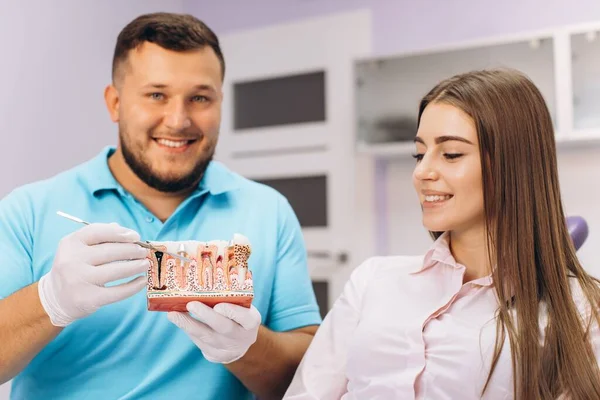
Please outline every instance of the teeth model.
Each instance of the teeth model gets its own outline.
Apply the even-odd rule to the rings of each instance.
[[[212,307],[218,303],[225,302],[241,305],[249,308],[254,297],[252,275],[248,267],[248,259],[251,253],[251,247],[248,239],[240,234],[234,234],[232,241],[216,240],[208,242],[193,241],[151,242],[157,249],[167,252],[172,252],[183,256],[193,261],[184,261],[160,252],[149,251],[148,256],[150,267],[148,272],[147,293],[148,311],[178,311],[187,312],[186,303],[193,301],[200,301]]]

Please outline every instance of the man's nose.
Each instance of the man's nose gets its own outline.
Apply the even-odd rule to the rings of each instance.
[[[185,129],[191,126],[191,121],[186,107],[182,102],[174,102],[165,110],[165,114],[164,121],[166,126],[170,129],[176,131],[180,131]]]

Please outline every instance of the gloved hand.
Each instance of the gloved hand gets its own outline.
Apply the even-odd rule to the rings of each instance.
[[[51,270],[39,280],[38,289],[41,304],[55,326],[64,327],[76,320],[91,314],[102,306],[128,298],[145,287],[147,281],[144,275],[123,284],[105,287],[107,283],[147,272],[149,265],[147,250],[132,242],[140,239],[138,234],[115,223],[109,224],[92,224],[70,234],[61,240]]]
[[[256,341],[259,327],[261,323],[261,315],[255,307],[248,308],[228,303],[219,303],[212,308],[202,303],[195,301],[187,304],[187,309],[194,317],[186,313],[176,312],[168,312],[168,319],[186,333],[200,350],[208,361],[225,364],[233,362],[245,355],[249,347]]]

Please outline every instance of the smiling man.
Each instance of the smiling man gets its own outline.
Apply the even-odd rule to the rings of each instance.
[[[118,37],[113,60],[113,80],[104,93],[109,115],[118,126],[118,146],[105,148],[94,159],[49,179],[18,188],[0,202],[0,251],[7,262],[0,264],[0,383],[13,379],[12,398],[43,399],[165,399],[170,398],[221,399],[249,399],[252,392],[262,399],[281,398],[321,320],[306,264],[306,254],[299,223],[287,200],[274,190],[241,177],[212,159],[219,135],[225,64],[216,35],[203,23],[190,15],[158,13],[141,16],[126,26]],[[253,272],[255,298],[250,309],[225,303],[211,308],[197,302],[188,303],[188,312],[148,312],[146,303],[144,274],[149,268],[145,250],[133,242],[142,239],[159,241],[228,239],[238,232],[249,238],[253,250],[248,264]],[[81,229],[56,215],[58,209],[95,223]]]

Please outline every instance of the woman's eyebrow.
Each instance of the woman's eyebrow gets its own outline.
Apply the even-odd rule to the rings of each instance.
[[[440,144],[449,141],[458,141],[472,145],[473,145],[473,143],[467,139],[463,137],[459,136],[447,135],[442,135],[444,136],[439,136],[435,138],[435,142],[436,144]],[[414,140],[415,143],[420,143],[425,145],[425,143],[423,139],[417,136]]]

